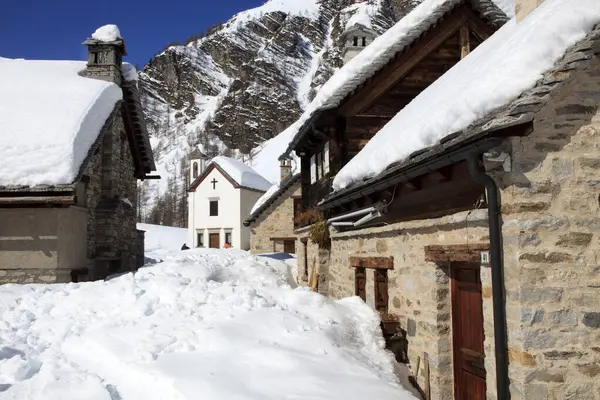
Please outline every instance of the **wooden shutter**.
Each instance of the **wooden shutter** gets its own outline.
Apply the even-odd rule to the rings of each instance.
[[[365,268],[357,267],[359,268],[355,268],[355,295],[359,296],[363,301],[366,301],[366,272]]]
[[[284,244],[283,242],[284,248],[284,253],[295,254],[295,241],[293,240],[284,240]]]
[[[328,174],[330,170],[330,149],[329,142],[326,142],[324,146],[323,153],[323,175]]]
[[[387,269],[376,269],[374,273],[375,305],[375,309],[379,311],[388,311],[388,284]]]
[[[310,159],[310,172],[311,184],[317,183],[316,182],[317,178],[316,173],[317,175],[316,156],[317,155],[312,155]]]

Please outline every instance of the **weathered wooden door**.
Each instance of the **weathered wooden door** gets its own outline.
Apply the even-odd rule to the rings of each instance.
[[[295,241],[293,240],[284,240],[284,244],[283,242],[284,248],[284,253],[295,254]]]
[[[209,236],[209,247],[212,248],[220,248],[220,234],[218,233],[210,233]]]
[[[482,298],[482,287],[480,277],[480,264],[462,262],[460,263],[452,263],[451,276],[452,304],[452,326],[454,365],[454,380],[455,400],[486,400],[486,373],[484,365],[484,340]]]
[[[388,311],[388,303],[389,299],[388,290],[388,284],[387,269],[376,269],[374,273],[374,285],[375,309],[378,311]]]
[[[357,267],[355,270],[355,295],[360,297],[364,301],[366,301],[366,278],[367,280],[365,268]]]

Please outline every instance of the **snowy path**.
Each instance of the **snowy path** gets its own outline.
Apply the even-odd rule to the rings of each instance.
[[[376,331],[376,315],[356,297],[334,302],[314,293],[289,286],[290,275],[285,263],[233,250],[194,250],[184,252],[176,251],[163,257],[163,262],[105,282],[61,285],[7,285],[0,287],[0,399],[88,400],[221,399],[413,399],[412,395],[396,383],[391,356],[382,349],[382,338]]]

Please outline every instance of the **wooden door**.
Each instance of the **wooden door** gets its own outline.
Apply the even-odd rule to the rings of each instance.
[[[389,300],[388,289],[388,284],[387,269],[376,269],[374,273],[374,286],[375,308],[378,311],[388,311],[388,304]]]
[[[293,240],[284,240],[284,244],[283,242],[284,248],[284,253],[295,254],[295,241]]]
[[[209,247],[212,248],[220,248],[220,234],[218,233],[210,233],[209,236]]]
[[[364,301],[366,301],[366,273],[365,268],[357,267],[355,270],[355,295],[360,297]]]
[[[452,326],[454,365],[454,380],[455,400],[486,400],[486,373],[484,365],[484,340],[482,298],[482,289],[480,277],[480,265],[473,263],[452,263],[451,276],[452,304]]]

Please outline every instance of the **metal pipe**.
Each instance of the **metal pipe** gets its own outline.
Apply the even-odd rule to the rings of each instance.
[[[354,226],[354,222],[349,222],[343,221],[345,222],[333,222],[330,224],[334,227],[343,226]]]
[[[469,172],[476,181],[485,185],[488,201],[488,213],[491,257],[494,334],[497,395],[498,400],[510,400],[508,365],[507,330],[505,301],[504,274],[501,237],[500,214],[500,202],[497,184],[491,176],[482,171],[479,165],[479,156],[471,155],[468,159]]]
[[[327,221],[328,225],[329,224],[333,222],[357,216],[361,216],[369,213],[376,210],[378,206],[371,206],[371,207],[364,209],[355,211],[335,217],[328,220]]]

